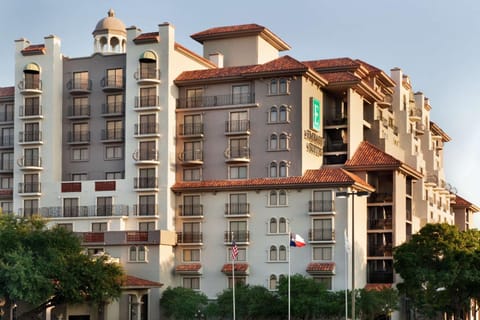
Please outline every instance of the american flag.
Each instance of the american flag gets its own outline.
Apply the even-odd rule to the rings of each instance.
[[[232,260],[236,260],[237,257],[239,252],[238,253],[238,248],[235,241],[232,241],[232,245],[231,254]]]

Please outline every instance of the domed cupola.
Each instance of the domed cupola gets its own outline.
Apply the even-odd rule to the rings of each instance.
[[[119,19],[115,17],[114,11],[111,8],[108,12],[108,16],[100,20],[97,24],[95,29],[92,33],[94,37],[94,52],[99,53],[107,54],[116,53],[124,53],[126,45],[126,28],[123,22]]]

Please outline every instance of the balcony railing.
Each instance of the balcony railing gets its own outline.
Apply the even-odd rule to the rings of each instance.
[[[124,82],[123,76],[107,76],[102,79],[100,83],[104,91],[115,90],[122,90],[124,85],[123,86]]]
[[[68,132],[68,138],[67,136],[68,142],[69,143],[86,143],[90,142],[90,131],[70,131],[72,132]]]
[[[208,107],[221,106],[243,104],[251,104],[255,102],[255,98],[253,93],[247,93],[243,94],[233,94],[210,96],[203,96],[187,98],[183,98],[177,99],[177,108],[197,108]]]
[[[82,238],[83,238],[83,242],[90,243],[94,243],[98,242],[99,243],[103,243],[105,240],[105,233],[103,232],[85,232],[87,233],[83,233]]]
[[[158,107],[159,105],[159,96],[155,95],[148,95],[146,96],[137,96],[135,100],[135,108],[145,108]]]
[[[201,150],[196,150],[194,151],[188,151],[182,152],[178,154],[178,159],[183,162],[199,162],[199,163],[203,162],[203,151]]]
[[[250,213],[250,204],[248,203],[226,203],[225,206],[225,215],[228,216],[242,216],[249,215]]]
[[[203,205],[199,204],[194,204],[196,205],[179,205],[179,216],[186,217],[199,217],[203,216]]]
[[[39,213],[46,218],[78,217],[84,217],[107,216],[129,216],[129,205],[115,204],[117,205],[112,205],[98,206],[94,205],[88,206],[47,207],[39,208]]]
[[[122,129],[103,129],[101,133],[101,140],[106,141],[122,141],[124,138],[124,130]]]
[[[146,151],[140,150],[136,150],[132,155],[134,160],[138,162],[147,161],[152,161],[156,162],[159,161],[159,152],[158,150]]]
[[[71,105],[68,109],[68,117],[72,117],[70,118],[77,117],[89,117],[91,108],[90,105],[79,105],[75,106]]]
[[[334,210],[334,205],[332,200],[312,200],[310,201],[309,202],[309,211],[310,213],[317,212],[333,212]]]
[[[23,132],[19,132],[19,141],[20,143],[35,142],[41,142],[42,140],[42,132],[40,131],[36,131],[32,132],[22,131]]]
[[[147,68],[145,69],[139,70],[134,73],[134,77],[138,82],[142,82],[151,81],[158,82],[160,79],[161,74],[159,69],[151,69]]]
[[[158,204],[138,204],[133,206],[133,214],[136,216],[157,216],[158,214]]]
[[[249,231],[245,230],[237,231],[228,231],[228,230],[224,232],[224,243],[232,243],[233,240],[238,243],[246,243],[250,242],[250,235]]]
[[[249,161],[250,159],[250,149],[247,147],[243,147],[239,148],[227,148],[225,151],[225,156],[227,159],[227,161]]]
[[[72,93],[78,92],[79,93],[87,93],[91,91],[92,89],[92,81],[88,79],[75,80],[71,79],[67,84],[67,89]]]
[[[190,136],[203,135],[204,133],[204,127],[203,123],[191,123],[187,124],[181,124],[180,127],[179,135],[184,136]]]
[[[106,116],[109,115],[120,115],[124,113],[124,104],[122,103],[104,103],[106,104],[102,104],[102,115]]]
[[[41,191],[41,183],[37,182],[34,182],[30,183],[19,183],[19,187],[18,192],[22,194],[29,193],[40,193]]]
[[[28,80],[20,81],[18,85],[18,89],[19,88],[21,92],[27,92],[31,91],[40,92],[42,91],[42,81],[37,79],[33,80]]]
[[[155,135],[160,133],[160,128],[159,123],[150,123],[146,122],[148,123],[143,123],[135,124],[134,129],[134,134],[137,135]]]
[[[134,188],[137,189],[147,189],[158,188],[158,178],[156,177],[135,177],[134,180]]]
[[[28,167],[42,167],[42,158],[38,157],[33,157],[35,158],[29,157],[23,157],[19,159],[18,158],[17,164],[21,167],[23,168]]]
[[[225,122],[225,132],[228,133],[232,134],[239,133],[248,133],[250,130],[250,120],[231,120]]]
[[[321,228],[319,229],[310,229],[309,231],[309,235],[308,239],[313,242],[318,241],[331,241],[335,240],[335,231],[330,228]]]
[[[177,235],[177,242],[186,244],[187,243],[203,243],[203,233],[201,232],[178,232]]]

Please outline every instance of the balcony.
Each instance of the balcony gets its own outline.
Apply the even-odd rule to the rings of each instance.
[[[39,212],[42,217],[49,218],[59,218],[82,217],[95,217],[116,216],[118,217],[129,216],[129,205],[118,204],[114,205],[97,206],[95,205],[87,206],[81,206],[59,207],[43,207],[39,209]]]
[[[103,232],[87,232],[82,234],[82,239],[84,243],[104,243],[105,241],[105,233]]]
[[[422,117],[422,110],[418,108],[414,107],[411,107],[409,111],[409,117],[410,121],[416,122],[417,121],[421,121]]]
[[[32,131],[34,132],[28,131],[23,131],[19,132],[19,143],[24,144],[41,144],[43,143],[42,138],[42,132],[40,131]]]
[[[250,215],[250,204],[248,203],[226,203],[225,206],[225,211],[224,213],[225,217],[249,217]]]
[[[203,244],[203,233],[201,232],[178,232],[177,235],[177,243],[180,244]]]
[[[225,126],[225,134],[228,135],[235,135],[242,134],[240,135],[250,134],[250,121],[248,120],[229,120],[231,121],[226,121]]]
[[[133,212],[134,216],[141,217],[145,216],[147,217],[158,216],[158,212],[159,212],[158,208],[158,204],[138,204],[133,206]]]
[[[368,256],[371,257],[391,257],[393,256],[392,252],[392,244],[390,243],[386,244],[378,245],[374,243],[369,243],[368,246]]]
[[[71,79],[73,80],[68,81],[66,86],[68,91],[73,95],[80,94],[87,94],[91,92],[92,88],[92,81],[88,79],[75,80]]]
[[[237,243],[244,244],[248,244],[250,241],[250,235],[249,231],[245,230],[229,231],[228,230],[224,232],[224,243],[226,244],[230,244],[234,241],[233,240]]]
[[[135,124],[134,129],[134,135],[137,137],[160,137],[160,128],[159,123],[150,123],[146,122],[148,123],[141,123]]]
[[[347,147],[348,145],[341,140],[333,141],[328,141],[327,139],[327,142],[324,148],[324,152],[326,153],[331,152],[345,152],[347,151]]]
[[[70,144],[88,144],[90,141],[90,131],[71,131],[73,132],[68,132],[67,141]]]
[[[203,205],[199,204],[196,204],[192,205],[180,205],[179,208],[178,215],[184,218],[203,218]]]
[[[90,112],[91,108],[90,105],[78,105],[76,106],[72,105],[68,107],[67,116],[70,119],[82,119],[89,118],[90,116]]]
[[[373,230],[391,230],[392,228],[392,218],[379,218],[377,219],[368,219],[368,229]]]
[[[186,124],[181,124],[179,129],[178,136],[183,137],[194,137],[199,138],[204,136],[204,127],[203,123],[190,123]]]
[[[382,193],[372,192],[368,198],[368,203],[383,203],[387,202],[389,203],[393,202],[393,197],[392,193],[388,192],[386,193]]]
[[[136,96],[135,100],[135,104],[134,107],[135,111],[143,111],[160,110],[159,101],[159,96],[153,95],[149,95],[147,96]]]
[[[333,242],[335,239],[335,231],[331,229],[327,228],[329,229],[310,229],[309,232],[308,236],[309,242]]]
[[[140,150],[136,150],[132,155],[133,159],[134,159],[136,164],[138,165],[147,164],[158,164],[159,162],[159,152],[158,150],[146,151]]]
[[[103,91],[106,92],[111,92],[122,91],[124,88],[124,80],[122,76],[112,76],[108,77],[108,76],[103,78],[100,82]]]
[[[105,117],[121,116],[124,114],[125,106],[123,103],[104,103],[106,104],[102,104],[102,116]]]
[[[26,106],[22,105],[19,109],[19,118],[26,119],[42,119],[43,117],[42,106],[40,105],[30,105]]]
[[[246,163],[250,162],[250,149],[247,147],[235,148],[231,148],[231,147],[226,149],[224,153],[225,157],[225,162],[230,163]]]
[[[138,190],[139,189],[158,189],[158,178],[156,177],[135,177],[134,180],[134,189]]]
[[[41,193],[41,183],[37,182],[34,182],[30,183],[19,183],[18,193],[24,195],[24,196],[31,195],[40,195]]]
[[[42,81],[37,79],[33,79],[35,80],[28,80],[20,81],[18,85],[21,94],[26,95],[41,94],[42,92]]]
[[[149,238],[149,235],[147,231],[128,231],[130,232],[126,232],[126,242],[148,242]]]
[[[103,129],[101,133],[101,138],[102,142],[106,143],[109,142],[120,142],[124,140],[124,130],[122,129]]]
[[[143,70],[139,70],[134,73],[134,77],[138,84],[157,84],[161,82],[160,80],[161,74],[159,69],[154,69],[152,70],[147,68]]]
[[[425,132],[425,125],[422,123],[417,122],[415,128],[415,134],[418,136],[423,135]]]
[[[21,169],[22,170],[43,170],[42,163],[42,158],[39,157],[35,158],[27,157],[23,157],[17,160],[17,164]]]
[[[223,106],[240,105],[255,104],[255,97],[253,93],[246,93],[244,94],[233,94],[210,96],[203,96],[187,98],[183,98],[177,99],[177,109],[188,108],[199,108],[210,107]]]
[[[309,202],[309,213],[310,215],[326,213],[330,214],[334,212],[334,204],[332,200],[312,200],[310,201]]]
[[[181,152],[178,154],[178,158],[182,163],[184,165],[202,165],[203,163],[203,151],[201,150],[197,150],[195,151],[189,151]]]

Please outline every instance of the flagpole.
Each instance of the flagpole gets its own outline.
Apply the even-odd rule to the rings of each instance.
[[[290,320],[291,310],[291,297],[290,293],[291,285],[290,277],[291,273],[291,247],[290,243],[291,239],[291,233],[289,229],[288,252],[288,320]]]
[[[232,244],[231,250],[232,268],[232,294],[233,312],[233,320],[237,319],[236,318],[235,301],[235,258],[233,252],[234,249]],[[232,243],[233,245],[234,243],[234,235],[232,231]]]

